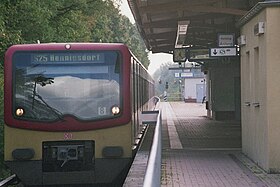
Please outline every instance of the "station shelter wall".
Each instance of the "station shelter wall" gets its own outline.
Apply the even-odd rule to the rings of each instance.
[[[279,113],[280,109],[280,52],[279,48],[280,42],[280,26],[279,22],[280,18],[280,6],[274,7],[266,7],[253,17],[241,27],[241,35],[246,36],[246,44],[241,47],[241,106],[242,120],[242,151],[264,169],[270,173],[280,173],[280,143],[279,139],[280,129],[280,117]],[[264,34],[257,34],[254,30],[259,22],[264,22]]]
[[[236,90],[236,85],[240,84],[239,79],[240,75],[240,71],[239,60],[233,59],[235,60],[230,60],[226,62],[216,61],[218,62],[213,62],[209,65],[206,77],[208,88],[207,92],[208,110],[211,110],[212,116],[214,119],[221,120],[232,119],[236,119],[236,105],[240,105],[240,100],[238,101],[240,90]]]

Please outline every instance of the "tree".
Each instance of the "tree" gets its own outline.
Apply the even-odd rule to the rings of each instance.
[[[28,43],[34,43],[38,40],[45,43],[50,42],[109,42],[107,43],[115,42],[127,44],[133,52],[143,63],[147,67],[149,63],[148,57],[144,43],[137,30],[135,25],[132,25],[126,17],[120,14],[120,12],[116,4],[117,0],[54,0],[50,1],[32,0],[3,0],[0,6],[0,43],[0,59],[3,64],[4,52],[11,44]]]
[[[180,94],[179,91],[179,79],[174,77],[174,72],[169,70],[169,67],[174,63],[170,62],[168,62],[160,66],[160,68],[154,73],[153,77],[155,81],[155,90],[157,95],[159,95],[163,94],[164,91],[166,91],[166,82],[168,82],[168,88],[167,92],[173,94]]]
[[[8,6],[4,1],[1,5],[0,3],[0,64],[3,64],[4,58],[4,54],[7,48],[12,44],[16,43],[20,43],[22,40],[21,36],[21,32],[19,30],[15,30],[12,28],[6,26],[8,21],[12,21],[8,14],[8,12],[12,12],[13,10],[11,6]]]
[[[98,14],[97,13],[96,22],[92,29],[92,38],[94,42],[108,42],[123,43],[129,46],[131,50],[135,55],[143,64],[147,68],[150,62],[148,58],[148,53],[146,49],[145,45],[135,25],[130,22],[128,18],[120,14],[119,9],[113,6],[113,2],[105,1],[103,7],[104,5],[103,11]]]

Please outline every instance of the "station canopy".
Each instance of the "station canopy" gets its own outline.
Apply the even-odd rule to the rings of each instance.
[[[261,0],[128,0],[129,5],[135,19],[139,31],[146,45],[147,49],[155,53],[163,52],[166,53],[171,53],[175,48],[179,48],[193,46],[200,48],[208,48],[217,46],[217,40],[218,34],[228,33],[233,34],[237,37],[239,36],[239,29],[234,25],[257,3]]]

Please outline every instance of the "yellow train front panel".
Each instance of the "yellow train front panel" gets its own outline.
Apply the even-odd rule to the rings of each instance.
[[[36,131],[23,129],[13,128],[5,125],[5,135],[4,139],[5,143],[5,156],[4,154],[5,161],[9,161],[13,160],[12,155],[13,150],[17,149],[30,148],[34,149],[35,153],[33,160],[38,160],[42,159],[42,142],[49,141],[58,141],[81,140],[91,140],[95,141],[95,158],[102,158],[102,149],[108,146],[119,146],[123,148],[123,158],[127,158],[132,156],[132,152],[131,148],[132,146],[131,127],[131,123],[125,125],[116,127],[96,130],[87,131],[71,132],[56,132]]]

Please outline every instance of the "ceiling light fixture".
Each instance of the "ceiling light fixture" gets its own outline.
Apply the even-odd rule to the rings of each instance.
[[[190,23],[191,22],[186,20],[184,21],[178,21],[177,35],[176,37],[175,48],[182,48],[184,44],[186,38],[186,34],[187,32],[188,26]]]

